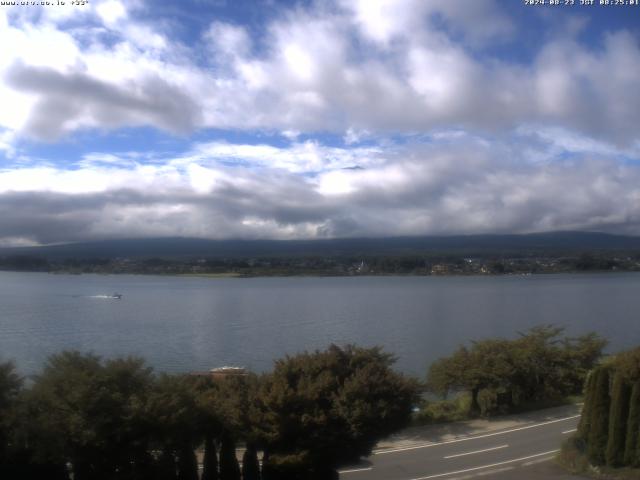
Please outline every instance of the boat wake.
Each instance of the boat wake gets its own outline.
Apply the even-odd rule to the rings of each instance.
[[[118,300],[122,298],[122,294],[116,293],[115,293],[111,295],[103,295],[105,294],[99,295],[92,295],[88,296],[88,298],[105,299],[118,299]]]

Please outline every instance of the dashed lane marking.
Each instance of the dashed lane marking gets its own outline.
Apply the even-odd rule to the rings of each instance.
[[[355,473],[360,472],[371,471],[372,469],[372,467],[366,467],[368,468],[353,469],[345,470],[341,470],[337,472],[341,474]]]

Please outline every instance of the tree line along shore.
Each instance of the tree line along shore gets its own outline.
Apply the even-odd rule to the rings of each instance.
[[[62,273],[137,274],[223,276],[255,277],[260,276],[300,276],[415,275],[491,275],[596,272],[640,272],[640,252],[584,252],[570,254],[474,255],[444,255],[440,254],[316,256],[239,257],[221,258],[77,258],[55,259],[26,255],[10,255],[0,256],[0,270],[13,271]]]
[[[38,374],[24,380],[11,362],[0,363],[0,479],[45,478],[55,480],[169,479],[174,480],[290,480],[338,478],[337,469],[370,454],[377,441],[409,425],[507,413],[556,404],[581,393],[586,382],[585,414],[579,430],[579,446],[591,462],[623,466],[637,461],[633,453],[610,454],[636,448],[638,422],[640,354],[632,352],[604,358],[605,340],[593,332],[573,339],[554,326],[538,326],[512,339],[488,339],[470,343],[432,364],[423,381],[393,371],[394,357],[378,347],[330,346],[325,350],[288,356],[276,361],[272,370],[262,374],[231,375],[157,374],[139,358],[102,359],[92,354],[68,351],[51,356]],[[622,429],[626,447],[619,447]],[[236,452],[243,453],[239,463]]]

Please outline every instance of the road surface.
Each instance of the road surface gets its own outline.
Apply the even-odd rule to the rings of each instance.
[[[545,478],[567,479],[576,478],[562,473],[551,464],[545,466],[556,454],[564,440],[575,431],[580,415],[573,414],[566,416],[496,431],[492,431],[450,440],[403,446],[378,451],[360,464],[340,470],[340,478],[344,480],[429,480],[433,479],[448,480],[478,477],[507,479],[515,478],[519,480]]]

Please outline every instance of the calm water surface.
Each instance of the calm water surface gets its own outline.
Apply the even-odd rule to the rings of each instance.
[[[364,346],[380,345],[399,356],[397,367],[405,372],[422,376],[431,361],[452,351],[460,343],[492,336],[512,337],[535,324],[552,323],[566,327],[569,334],[578,334],[593,330],[611,339],[610,351],[640,344],[640,274],[560,275],[484,277],[397,277],[217,279],[141,276],[60,275],[0,272],[0,359],[14,359],[23,374],[37,372],[47,356],[63,349],[78,349],[108,356],[136,354],[145,357],[157,370],[179,372],[232,364],[262,371],[271,368],[273,360],[288,353],[325,347],[331,343],[354,343]],[[124,294],[120,301],[99,296],[115,292]]]

